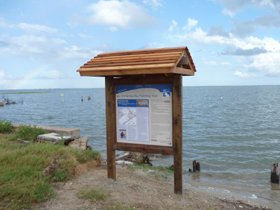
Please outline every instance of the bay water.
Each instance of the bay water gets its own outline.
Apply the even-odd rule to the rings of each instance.
[[[280,209],[280,192],[279,185],[270,185],[270,177],[271,165],[275,162],[280,162],[280,86],[227,86],[223,87],[183,87],[183,163],[185,188],[195,188],[199,190],[214,193],[226,198],[232,197],[236,199],[247,200],[265,205],[275,209]],[[44,90],[0,90],[0,98],[5,97],[17,102],[17,104],[0,107],[0,120],[8,120],[14,123],[81,128],[81,134],[89,137],[91,146],[101,152],[106,159],[105,95],[105,89],[46,89]],[[202,171],[198,174],[189,173],[188,169],[192,167],[192,160],[200,161]],[[157,164],[172,164],[172,159],[169,157],[159,160]],[[91,100],[87,100],[90,95]]]

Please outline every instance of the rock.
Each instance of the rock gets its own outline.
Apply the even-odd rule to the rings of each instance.
[[[70,136],[64,136],[57,133],[48,133],[46,134],[42,134],[37,137],[37,140],[40,142],[44,142],[57,143],[61,141],[67,141],[67,142],[75,140]]]
[[[121,160],[117,160],[116,163],[118,165],[123,165],[121,166],[128,165],[133,165],[134,163],[130,161]]]
[[[71,143],[70,142],[74,141],[76,139],[70,138],[68,139],[64,139],[64,145],[67,146]]]
[[[152,163],[151,163],[148,155],[146,154],[135,152],[130,152],[128,156],[127,154],[123,159],[123,160],[133,162],[139,164],[145,164],[152,165]]]
[[[11,105],[16,104],[16,102],[9,99],[6,100],[6,105]]]
[[[278,163],[274,163],[272,166],[271,173],[271,183],[279,184],[280,168],[278,165]]]
[[[69,143],[69,146],[73,148],[81,149],[82,150],[86,150],[88,147],[88,137],[82,137],[78,139],[76,139],[73,141]]]
[[[16,102],[11,100],[7,98],[2,98],[4,99],[0,100],[0,106],[8,105],[12,105],[17,103]]]
[[[41,128],[46,131],[52,133],[57,133],[64,136],[71,136],[71,138],[75,139],[80,138],[80,129],[74,128],[63,128],[59,127],[43,126],[36,126],[40,128]]]
[[[123,154],[116,157],[116,161],[121,160],[125,160],[123,159],[127,158],[131,156],[130,152],[127,152]]]
[[[193,167],[192,172],[200,172],[200,163],[198,161],[194,160],[193,163]],[[190,168],[189,171],[191,172]]]

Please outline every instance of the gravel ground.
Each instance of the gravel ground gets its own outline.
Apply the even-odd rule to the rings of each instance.
[[[250,210],[254,210],[269,209],[262,207],[256,206],[245,201],[221,199],[209,194],[192,190],[185,190],[183,195],[175,195],[173,192],[173,185],[172,181],[164,176],[152,174],[148,171],[136,170],[132,170],[125,167],[117,167],[117,181],[107,179],[107,174],[106,167],[102,166],[91,168],[89,171],[87,166],[80,166],[77,172],[78,176],[77,176],[69,182],[57,184],[55,188],[57,195],[56,197],[44,203],[39,204],[35,206],[35,209],[46,210],[81,210],[104,209],[122,209],[126,210],[135,209],[149,209],[153,210],[158,209],[185,209],[196,210],[200,209],[211,210],[231,210],[235,209]],[[92,201],[78,198],[77,193],[84,190],[89,190],[91,189],[96,189],[102,191],[106,196],[106,200]]]

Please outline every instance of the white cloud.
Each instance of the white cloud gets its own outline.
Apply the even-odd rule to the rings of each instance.
[[[266,37],[262,39],[259,38],[254,36],[249,36],[244,38],[240,38],[233,35],[233,34],[229,33],[228,36],[216,35],[210,35],[201,28],[197,26],[194,30],[187,33],[183,32],[180,34],[173,34],[174,38],[181,39],[181,41],[191,39],[201,43],[210,44],[217,44],[226,46],[230,46],[241,49],[246,50],[257,48],[263,49],[267,51],[275,51],[275,52],[280,50],[280,42],[270,37]]]
[[[44,80],[55,80],[62,79],[63,77],[62,73],[56,70],[49,70],[45,69],[42,69],[34,71],[34,73],[33,73],[31,78],[29,79],[35,80],[39,80],[37,79]]]
[[[92,49],[88,45],[85,47],[79,45],[80,41],[73,43],[69,40],[73,40],[73,35],[69,34],[59,34],[57,29],[44,25],[37,24],[9,22],[0,17],[0,46],[0,59],[2,62],[2,68],[5,67],[5,69],[0,69],[0,89],[40,88],[59,87],[71,87],[79,77],[75,70],[83,63],[96,55],[99,51]],[[91,40],[94,36],[92,36],[79,33],[75,36]],[[5,59],[7,59],[7,65],[5,65]],[[10,60],[16,61],[18,62],[10,62]]]
[[[35,24],[23,23],[19,23],[17,26],[18,28],[23,30],[26,31],[33,32],[37,33],[35,32],[53,33],[57,33],[59,31],[56,29],[45,25]]]
[[[25,32],[34,33],[44,33],[53,34],[58,32],[58,30],[56,28],[50,27],[46,25],[38,24],[24,23],[26,22],[19,23],[17,24],[9,23],[4,19],[0,17],[0,27],[7,29],[15,29],[22,30],[20,31],[27,33]]]
[[[55,87],[72,87],[78,75],[75,71],[82,63],[96,55],[101,51],[94,50],[89,47],[82,47],[77,44],[73,44],[66,41],[69,36],[61,35],[51,28],[46,26],[20,23],[16,23],[3,26],[6,33],[0,33],[0,59],[3,63],[5,58],[18,61],[10,64],[0,71],[0,89],[44,88]],[[80,33],[80,37],[89,38],[93,37],[84,36]]]
[[[45,36],[27,35],[21,35],[17,36],[14,36],[2,38],[2,43],[6,45],[0,49],[0,52],[3,51],[6,53],[17,55],[30,55],[49,54],[54,54],[57,49],[67,43],[66,42],[66,41],[62,39],[54,37],[54,38],[49,37]]]
[[[71,45],[73,46],[69,46],[62,49],[58,52],[58,56],[62,57],[66,59],[77,58],[89,59],[100,53],[100,51],[99,51],[88,49],[81,48],[75,45]]]
[[[224,6],[223,13],[223,14],[228,15],[231,17],[233,16],[239,11],[251,3],[251,2],[255,0],[246,0],[247,1],[241,0],[212,0],[220,3]]]
[[[249,64],[248,67],[250,69],[256,70],[263,73],[268,76],[280,76],[280,51],[276,53],[269,52],[271,53],[263,54],[261,54],[256,56],[252,59],[252,63]]]
[[[226,66],[230,64],[227,62],[223,62],[211,60],[209,60],[211,61],[207,60],[203,62],[205,63],[205,64],[209,66],[220,66],[218,67],[222,66]]]
[[[0,42],[0,53],[10,54],[12,56],[18,55],[29,58],[33,58],[34,56],[48,60],[48,62],[52,60],[63,59],[88,59],[94,56],[101,51],[91,50],[93,49],[79,47],[75,45],[70,45],[63,39],[55,37],[40,36],[30,35],[20,35],[22,36],[7,37]]]
[[[272,7],[274,6],[273,0],[259,0],[259,4],[263,6],[267,6]],[[253,1],[256,2],[256,1],[257,0]]]
[[[162,5],[162,0],[143,0],[143,3],[147,5],[151,6],[155,8],[163,6]]]
[[[198,20],[192,18],[188,18],[187,20],[187,24],[181,29],[185,30],[189,30],[188,31],[192,29],[197,26],[198,22]],[[179,23],[175,20],[172,20],[171,24],[168,29],[169,32],[173,32],[177,29],[179,29],[178,24]]]
[[[178,43],[185,43],[194,42],[198,44],[204,45],[204,49],[206,44],[213,47],[218,48],[233,48],[233,53],[229,53],[225,54],[235,60],[242,63],[248,71],[253,72],[258,72],[268,76],[280,76],[280,41],[273,38],[269,37],[260,38],[255,36],[249,36],[242,38],[236,36],[230,33],[225,36],[217,34],[210,34],[205,31],[200,27],[196,27],[190,31],[184,31],[184,27],[170,34],[171,39]],[[252,76],[252,73],[246,73],[238,71],[234,75],[245,78]],[[232,64],[233,66],[236,64]]]
[[[99,0],[98,2],[90,5],[88,9],[89,13],[91,13],[89,19],[89,23],[94,24],[106,25],[110,27],[121,28],[126,28],[141,27],[150,26],[154,21],[153,17],[147,14],[144,8],[137,4],[126,0],[120,1],[122,0],[109,0],[107,1],[103,0]]]
[[[23,74],[24,75],[19,75],[15,77],[11,75],[7,75],[4,71],[0,71],[0,89],[20,89],[25,88],[33,84],[34,86],[30,87],[33,88],[49,88],[49,83],[56,84],[58,84],[60,80],[65,79],[65,77],[62,72],[55,70],[48,69],[48,67],[39,67],[34,70],[28,71]]]
[[[174,31],[177,27],[178,23],[174,20],[172,20],[171,24],[168,29],[170,32]]]
[[[236,0],[214,0],[212,1],[218,2],[222,4],[224,8],[222,12],[222,13],[231,17],[234,17],[236,14],[237,13],[243,9],[248,7],[252,8],[253,7],[265,7],[276,11],[280,11],[280,1],[278,0]]]
[[[188,18],[187,23],[187,25],[185,29],[186,29],[190,30],[198,24],[198,20],[190,18]]]
[[[234,75],[240,78],[246,78],[250,77],[250,74],[246,72],[237,70],[237,71],[234,72]]]
[[[96,37],[93,36],[88,34],[82,33],[78,33],[78,36],[83,39],[92,39]]]
[[[7,75],[4,71],[0,71],[0,78],[1,80],[10,81],[15,81],[28,79],[29,80],[50,80],[55,79],[55,80],[59,79],[63,79],[64,77],[62,73],[62,72],[56,70],[52,70],[47,67],[39,67],[34,70],[29,71],[24,73],[21,77],[21,75],[17,75],[16,77],[11,75]]]
[[[228,9],[223,9],[222,12],[223,14],[230,17],[234,17],[235,16],[235,12],[232,11]]]

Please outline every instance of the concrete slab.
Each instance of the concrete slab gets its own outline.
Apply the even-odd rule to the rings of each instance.
[[[51,142],[56,143],[63,140],[64,141],[72,140],[74,139],[70,136],[64,136],[57,133],[49,133],[45,134],[42,134],[37,137],[37,140],[40,142]]]
[[[70,142],[68,146],[72,147],[73,148],[84,150],[86,150],[88,145],[88,139],[89,141],[88,137],[82,137],[78,139],[74,139],[76,140]]]
[[[80,129],[76,128],[67,128],[55,127],[49,126],[33,125],[27,125],[30,126],[37,126],[35,127],[40,128],[46,131],[46,132],[53,133],[57,133],[61,135],[70,136],[74,139],[80,138]],[[23,125],[22,124],[13,124],[14,127],[18,127]]]

